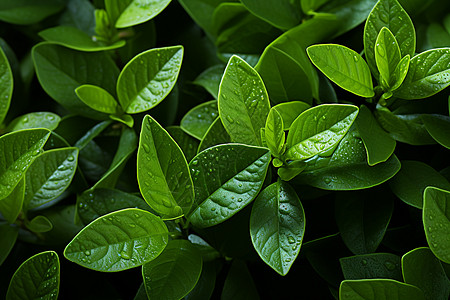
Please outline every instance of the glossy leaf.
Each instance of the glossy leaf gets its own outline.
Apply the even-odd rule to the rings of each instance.
[[[195,287],[191,291],[183,300],[206,299],[210,299],[214,291],[216,280],[216,272],[214,264],[210,263],[205,263],[204,261],[202,268],[202,272],[198,281]]]
[[[401,85],[405,79],[408,73],[410,61],[410,57],[409,54],[402,58],[394,70],[394,71],[391,75],[390,83],[390,87],[389,91],[394,91],[398,89]]]
[[[288,29],[293,27],[299,24],[302,16],[300,8],[300,3],[287,0],[278,1],[276,0],[266,0],[262,1],[258,0],[242,0],[241,2],[245,5],[248,10],[257,16],[275,26],[282,29]]]
[[[13,76],[11,68],[7,58],[3,50],[0,47],[0,124],[2,123],[9,109],[11,99],[13,90]],[[1,18],[1,9],[0,11],[0,20]]]
[[[220,118],[217,118],[211,125],[208,129],[200,143],[198,148],[198,152],[200,152],[206,149],[219,144],[224,144],[229,143],[231,142],[231,138],[228,133],[225,129],[222,122]]]
[[[414,26],[410,18],[406,12],[402,7],[397,0],[379,0],[369,15],[365,24],[364,31],[364,47],[366,59],[372,73],[377,78],[379,73],[378,72],[375,57],[375,52],[376,40],[380,31],[385,27],[389,29],[394,36],[400,48],[401,58],[407,55],[414,56],[416,44],[416,38]]]
[[[273,155],[277,157],[281,155],[285,142],[285,135],[284,130],[283,119],[276,109],[271,109],[268,116],[266,123],[265,130],[265,138],[268,149],[269,148]]]
[[[284,181],[289,181],[298,175],[306,168],[307,164],[303,161],[293,161],[287,165],[283,166],[280,167],[277,172],[278,176]],[[276,159],[272,160],[275,161],[275,160]]]
[[[401,59],[401,55],[399,46],[396,39],[392,33],[387,27],[383,27],[378,34],[375,45],[375,59],[377,68],[380,74],[380,83],[386,88],[390,87],[391,80],[391,76],[394,72]]]
[[[27,299],[44,299],[55,300],[58,298],[60,278],[60,263],[57,253],[53,251],[45,251],[31,257],[24,262],[20,266],[14,274],[11,280],[6,296],[6,300]]]
[[[189,212],[194,198],[194,191],[192,181],[186,160],[182,151],[176,143],[170,136],[154,119],[147,115],[143,120],[139,143],[137,163],[137,176],[140,189],[144,198],[151,208],[164,217],[173,218],[179,217]]]
[[[355,122],[357,129],[360,134],[366,150],[367,156],[367,161],[370,166],[373,166],[379,163],[384,162],[391,156],[394,151],[396,146],[396,142],[387,132],[382,129],[370,111],[366,106],[362,105],[359,110],[359,114]]]
[[[238,260],[234,260],[231,265],[224,283],[223,289],[221,295],[221,299],[226,300],[251,300],[260,299],[254,282],[245,262]]]
[[[364,280],[346,280],[341,283],[339,291],[339,299],[344,300],[400,300],[404,299],[417,300],[425,300],[423,292],[417,287],[394,280],[388,279],[368,279]]]
[[[26,0],[19,0],[14,2],[6,1],[2,1],[0,4],[0,20],[9,23],[21,25],[26,25],[36,23],[53,14],[54,14],[63,8],[63,3],[57,0],[44,0],[40,1]]]
[[[0,243],[3,247],[0,247],[0,267],[6,259],[13,248],[16,242],[18,235],[19,230],[17,227],[9,225],[10,224],[2,223],[4,224],[0,224]]]
[[[199,146],[200,142],[196,139],[189,135],[178,126],[170,126],[166,128],[166,129],[171,136],[180,147],[182,149],[183,153],[185,156],[187,161],[189,161],[197,154],[197,150]]]
[[[389,182],[389,184],[394,194],[404,202],[414,207],[421,209],[423,208],[423,193],[428,186],[433,186],[438,188],[450,190],[450,184],[445,177],[440,174],[430,166],[420,161],[402,161],[402,166],[400,170]]]
[[[61,195],[69,186],[76,171],[78,158],[78,148],[62,148],[47,151],[37,157],[27,171],[25,178],[25,190],[24,209],[27,210],[36,208],[49,202]]]
[[[373,85],[370,71],[366,63],[358,53],[344,46],[333,44],[323,44],[319,45],[314,45],[307,48],[307,53],[314,65],[328,77],[332,81],[342,88],[359,96],[366,97],[370,97],[374,96]]]
[[[289,130],[292,124],[297,117],[303,112],[309,108],[310,108],[310,105],[304,102],[298,101],[291,101],[289,102],[281,103],[273,107],[281,116],[283,121],[284,130]]]
[[[7,131],[17,131],[25,129],[40,128],[46,128],[50,130],[55,130],[62,118],[54,113],[48,112],[33,112],[20,116],[16,118],[8,124]]]
[[[282,276],[286,275],[291,267],[300,251],[301,244],[303,239],[305,227],[305,219],[303,207],[294,189],[282,181],[278,181],[263,190],[256,199],[252,209],[252,213],[250,219],[250,233],[253,245],[262,260]]]
[[[22,178],[10,194],[1,200],[0,201],[0,212],[3,217],[11,224],[15,222],[19,215],[22,209],[24,200],[24,196],[25,188],[24,179]]]
[[[196,248],[188,241],[180,239],[170,241],[162,253],[156,258],[143,266],[142,271],[146,292],[149,299],[180,299],[187,295],[195,286],[200,277],[202,269],[202,259]]]
[[[137,113],[146,111],[152,108],[158,104],[168,95],[175,85],[180,69],[184,51],[182,46],[171,46],[173,47],[157,48],[151,49],[136,56],[123,68],[118,79],[117,88],[118,99],[124,111],[128,113]]]
[[[268,149],[238,144],[227,144],[213,147],[203,151],[196,156],[189,164],[193,178],[195,193],[195,202],[190,213],[189,218],[192,224],[198,227],[209,227],[220,223],[228,219],[249,204],[257,195],[262,187],[271,158],[270,153]]]
[[[52,230],[53,226],[49,219],[44,216],[40,215],[39,215],[30,220],[27,224],[26,222],[26,227],[32,231],[38,233],[48,232],[48,231]]]
[[[215,65],[203,71],[199,76],[198,74],[197,78],[192,82],[195,84],[201,86],[207,90],[214,98],[214,99],[218,99],[219,86],[224,72],[224,66],[222,65]]]
[[[154,259],[163,251],[167,244],[168,240],[168,233],[166,225],[162,221],[162,220],[149,212],[133,208],[129,208],[108,214],[97,219],[82,229],[67,246],[64,251],[64,256],[69,260],[87,268],[99,271],[108,272],[114,272],[133,268],[144,264]]]
[[[180,123],[181,128],[187,133],[196,138],[200,140],[202,139],[214,120],[218,117],[217,101],[213,100],[213,101],[206,102],[198,105],[185,114]]]
[[[358,107],[351,105],[344,105],[333,104],[329,105],[321,105],[304,111],[292,124],[288,134],[287,141],[288,148],[285,154],[285,158],[289,160],[305,160],[335,147],[346,134],[356,118],[358,113]]]
[[[112,114],[117,113],[120,109],[118,104],[112,95],[102,88],[97,86],[91,85],[81,85],[80,87],[76,88],[75,92],[80,100],[88,106],[95,110],[105,113]]]
[[[389,253],[374,253],[372,254],[360,255],[341,258],[340,261],[341,266],[345,279],[349,280],[366,279],[373,279],[380,278],[391,279],[399,281],[403,281],[401,266],[401,259],[399,256]]]
[[[422,120],[427,130],[432,137],[440,144],[450,150],[450,137],[448,133],[450,130],[450,117],[439,115],[427,115],[422,115]]]
[[[115,24],[116,28],[124,28],[129,27],[143,23],[150,20],[162,12],[171,1],[171,0],[154,1],[150,0],[123,0],[119,1],[115,0],[106,0],[105,3],[106,9],[110,14],[114,16]]]
[[[0,137],[0,148],[2,153],[11,153],[12,155],[5,156],[0,162],[0,200],[9,195],[24,175],[27,169],[39,153],[40,153],[51,132],[46,129],[29,129],[7,134]]]
[[[425,299],[436,300],[447,300],[450,295],[450,280],[448,279],[440,262],[432,253],[429,248],[417,248],[405,254],[402,258],[402,268],[404,280],[405,283],[413,285],[421,289],[425,295]]]
[[[218,105],[220,117],[225,128],[233,141],[257,146],[261,145],[260,129],[265,126],[266,119],[270,109],[269,99],[265,88],[261,78],[255,70],[243,60],[237,56],[233,56],[229,61],[222,79],[219,90],[219,94]]]
[[[450,263],[450,242],[448,234],[450,227],[450,204],[449,206],[450,198],[450,191],[440,189],[430,186],[425,189],[424,196],[423,219],[423,223],[428,244],[431,250],[437,258],[446,263]]]

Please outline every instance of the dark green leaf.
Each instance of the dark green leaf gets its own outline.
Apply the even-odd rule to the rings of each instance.
[[[0,20],[10,23],[15,24],[22,25],[26,25],[36,23],[53,14],[54,14],[63,8],[63,2],[56,0],[42,0],[38,1],[30,0],[20,0],[12,2],[5,0],[0,1]]]
[[[375,253],[371,254],[361,255],[341,258],[340,261],[341,266],[345,279],[351,280],[364,279],[370,279],[383,278],[401,281],[403,280],[401,266],[401,259],[399,256],[389,253]]]
[[[48,231],[52,230],[53,226],[49,219],[44,216],[40,215],[36,216],[32,220],[27,223],[26,222],[26,227],[32,231],[38,233],[48,232]]]
[[[3,50],[0,47],[0,123],[1,125],[9,109],[11,99],[13,90],[13,76],[11,68],[7,58]],[[0,20],[1,18],[1,5],[0,7]]]
[[[61,120],[59,116],[53,113],[49,112],[35,112],[29,113],[15,118],[12,122],[8,124],[7,131],[17,131],[25,129],[38,128],[46,128],[50,130],[55,130]]]
[[[217,100],[206,102],[198,105],[185,114],[180,123],[180,127],[187,133],[196,138],[202,140],[205,134],[213,122],[218,116]]]
[[[197,150],[199,146],[199,141],[186,133],[178,126],[171,126],[166,128],[166,129],[174,140],[179,145],[183,152],[185,156],[187,161],[189,161],[197,154]],[[219,122],[220,124],[220,119]]]
[[[198,152],[200,152],[206,149],[219,144],[223,144],[230,143],[231,139],[224,127],[221,119],[217,118],[211,125],[208,129],[203,138],[198,148]]]
[[[299,24],[301,20],[302,15],[299,1],[281,0],[283,1],[275,0],[242,0],[241,2],[245,5],[248,10],[257,16],[275,26],[281,29],[288,29],[293,27]]]
[[[201,86],[207,90],[214,98],[214,99],[218,99],[219,87],[224,71],[224,66],[222,65],[216,65],[209,68],[204,71],[199,75],[197,77],[193,82],[195,84]]]
[[[450,132],[450,117],[439,115],[430,115],[422,114],[422,120],[425,127],[429,133],[438,143],[447,148],[450,149],[450,135],[447,133]]]
[[[10,252],[13,248],[16,242],[18,235],[19,230],[17,227],[9,225],[10,224],[2,223],[4,224],[0,224],[0,243],[3,247],[0,247],[0,266],[1,266],[8,256]]]
[[[186,300],[192,300],[211,299],[215,287],[216,279],[216,272],[215,267],[213,263],[205,263],[204,261],[202,268],[202,272],[198,281],[196,285],[192,291],[183,299]]]
[[[341,283],[339,294],[341,300],[401,300],[405,299],[414,300],[425,300],[423,292],[417,287],[394,280],[388,279],[366,279],[364,280],[346,280]]]
[[[221,300],[253,300],[260,299],[255,285],[251,275],[244,261],[236,260],[232,262],[232,263],[225,280],[221,296]]]
[[[22,209],[24,198],[25,188],[24,179],[22,178],[9,195],[4,198],[0,200],[0,212],[7,221],[12,224],[16,221]]]

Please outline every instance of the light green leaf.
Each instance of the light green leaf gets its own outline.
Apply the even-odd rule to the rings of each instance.
[[[205,134],[213,122],[218,116],[217,100],[211,101],[200,104],[193,108],[185,114],[180,123],[180,127],[187,133],[201,141]]]
[[[277,173],[280,178],[284,181],[289,181],[291,180],[298,175],[306,168],[307,164],[303,161],[293,161],[286,166],[282,166],[278,169]],[[276,159],[272,160],[275,161],[275,160]]]
[[[368,66],[358,53],[344,46],[333,44],[321,44],[319,45],[314,45],[307,48],[307,53],[314,65],[328,77],[332,81],[342,88],[359,96],[364,97],[373,97],[374,95],[372,79]]]
[[[13,76],[11,68],[7,58],[3,50],[0,47],[0,123],[1,125],[9,109],[11,99],[13,90]],[[1,18],[1,9],[0,11],[0,20]]]
[[[226,220],[235,214],[251,202],[257,195],[262,187],[271,158],[269,150],[264,148],[250,146],[239,144],[227,144],[212,147],[205,150],[198,154],[189,164],[193,178],[195,193],[195,202],[190,213],[189,218],[192,224],[198,227],[209,227],[220,223]]]
[[[109,272],[116,272],[140,266],[156,258],[164,249],[168,242],[168,231],[166,226],[162,220],[149,212],[143,210],[132,208],[121,210],[100,217],[82,229],[67,246],[64,251],[64,255],[67,259],[84,267],[98,271]]]
[[[283,129],[284,127],[282,118],[280,114],[277,110],[271,109],[267,118],[265,129],[265,139],[267,146],[275,157],[279,157],[282,153],[283,148],[285,144],[285,134]]]
[[[408,73],[410,61],[410,57],[409,54],[402,58],[394,70],[394,71],[391,75],[391,80],[389,85],[390,87],[389,91],[393,92],[399,88],[405,79]]]
[[[9,123],[6,130],[10,132],[17,131],[25,129],[38,128],[46,128],[50,130],[55,130],[62,118],[54,113],[50,112],[33,112],[18,117]]]
[[[448,264],[450,263],[450,242],[448,233],[450,230],[450,193],[448,190],[444,190],[430,186],[425,189],[424,196],[423,221],[426,238],[429,246],[434,255],[442,261]]]
[[[29,129],[6,134],[0,137],[0,145],[1,153],[9,153],[12,155],[6,155],[0,162],[0,200],[9,195],[25,174],[25,172],[39,153],[49,137],[50,133],[47,129]]]
[[[50,220],[44,216],[40,215],[39,215],[35,217],[30,221],[26,223],[25,224],[28,229],[29,229],[33,232],[40,233],[47,232],[51,230],[52,230],[53,226]]]
[[[200,142],[196,139],[189,135],[178,126],[170,126],[166,128],[166,129],[171,136],[180,147],[182,150],[185,156],[187,161],[189,161],[197,154],[197,150],[199,146]],[[220,124],[220,119],[219,122]]]
[[[362,105],[359,110],[359,114],[355,122],[357,129],[361,136],[362,141],[363,140],[367,155],[367,161],[370,166],[373,166],[379,163],[384,162],[391,156],[394,151],[396,146],[396,142],[387,132],[382,129],[370,111],[366,106]]]
[[[421,289],[424,293],[425,299],[434,300],[448,300],[450,293],[450,280],[448,279],[440,262],[432,253],[429,248],[421,247],[423,248],[417,248],[406,253],[402,258],[402,269],[404,281],[405,283],[413,285]]]
[[[11,224],[15,222],[19,215],[22,209],[24,198],[25,188],[24,179],[22,178],[10,194],[4,198],[0,200],[0,211],[4,218]]]
[[[290,102],[281,103],[273,107],[281,116],[283,120],[284,131],[285,130],[289,130],[292,124],[297,117],[303,112],[311,107],[310,105],[304,102],[298,101],[288,101]]]
[[[399,256],[389,253],[371,253],[373,254],[360,255],[348,257],[344,257],[339,259],[344,278],[350,280],[383,278],[401,281],[403,280],[401,268],[401,259]]]
[[[341,283],[339,291],[339,300],[401,300],[407,299],[410,300],[425,300],[423,292],[417,287],[394,280],[388,279],[366,279],[362,280],[345,280]]]
[[[431,136],[441,145],[450,150],[450,135],[448,134],[450,131],[450,117],[441,115],[432,115],[422,114],[422,120],[425,127]]]
[[[62,9],[64,5],[61,1],[57,0],[42,0],[38,1],[30,0],[18,0],[13,2],[6,0],[2,0],[0,3],[0,20],[5,22],[14,24],[23,25],[34,24],[55,13]]]
[[[206,149],[219,144],[224,144],[229,143],[231,142],[231,138],[227,132],[224,127],[221,119],[217,118],[211,125],[208,129],[200,143],[199,147],[198,148],[198,152],[200,152]]]
[[[109,115],[109,118],[115,121],[117,121],[123,124],[124,124],[130,128],[133,128],[134,124],[134,120],[132,116],[127,114],[118,114],[116,115]]]
[[[13,248],[17,239],[19,230],[19,228],[15,226],[11,226],[10,224],[2,223],[4,224],[0,224],[0,243],[3,247],[0,247],[0,266],[1,266],[8,256],[10,252]]]
[[[365,56],[368,64],[373,75],[378,78],[378,72],[375,57],[375,52],[376,40],[380,31],[385,27],[389,29],[394,36],[400,48],[401,57],[408,55],[413,56],[415,52],[416,42],[416,38],[414,26],[410,18],[406,12],[402,7],[397,0],[379,0],[369,15],[365,24],[364,31],[364,44]]]
[[[309,109],[300,114],[292,124],[289,131],[286,144],[288,148],[285,154],[286,160],[305,160],[335,147],[346,134],[356,118],[358,114],[358,107],[351,105],[329,104],[324,104]]]
[[[281,29],[288,29],[300,24],[302,15],[299,1],[281,0],[283,1],[275,0],[242,0],[241,2],[245,5],[248,10],[265,21]]]
[[[270,108],[268,95],[261,78],[255,70],[243,60],[237,56],[232,56],[229,61],[222,79],[219,90],[219,95],[218,104],[220,117],[225,128],[233,141],[257,146],[261,145],[260,128],[264,128]]]
[[[152,108],[158,104],[168,95],[175,85],[181,66],[184,51],[182,46],[171,46],[173,47],[156,48],[140,53],[127,63],[119,75],[117,86],[117,91],[118,99],[124,111],[128,113],[137,113],[146,111]]]
[[[221,300],[255,300],[260,299],[255,284],[249,271],[244,261],[238,260],[233,260],[233,261],[226,277],[225,280],[221,295]]]
[[[294,189],[285,182],[279,181],[265,188],[258,196],[252,208],[252,213],[250,219],[250,234],[254,248],[255,248],[262,260],[282,276],[286,275],[291,267],[300,251],[301,244],[303,239],[305,227],[305,219],[303,207]]]
[[[102,88],[94,85],[90,85],[86,84],[79,87],[75,89],[76,94],[81,101],[93,109],[104,113],[113,114],[120,112],[120,107],[112,95]]]
[[[99,51],[112,50],[122,47],[127,43],[123,40],[120,40],[114,43],[109,45],[96,40],[83,31],[75,27],[69,26],[59,26],[55,27],[49,28],[39,32],[38,35],[46,41],[61,45],[75,50],[90,52]]]
[[[129,27],[143,23],[150,20],[156,16],[164,10],[169,4],[172,0],[161,0],[157,1],[151,0],[106,0],[105,4],[107,12],[112,16],[115,23],[115,27],[120,28],[124,28]]]
[[[180,299],[187,295],[195,286],[200,277],[202,269],[202,259],[197,250],[189,241],[180,239],[170,241],[162,253],[155,259],[144,265],[142,269],[142,274],[147,295],[149,299]]]
[[[29,299],[42,299],[55,300],[58,298],[60,278],[60,265],[57,253],[53,251],[45,251],[31,257],[21,264],[12,277],[6,296],[6,300]]]
[[[219,86],[224,72],[224,66],[220,64],[221,65],[215,65],[209,68],[204,71],[199,75],[197,77],[192,83],[201,86],[207,90],[214,98],[214,99],[218,99]]]
[[[404,99],[420,99],[429,97],[437,93],[450,85],[450,48],[442,48],[440,49],[432,49],[421,53],[413,57],[410,62],[408,73],[399,89],[395,91],[394,96]]]
[[[73,147],[66,147],[47,151],[37,157],[26,172],[25,179],[25,189],[24,210],[34,209],[55,199],[63,193],[69,186],[76,171],[78,158],[78,149]]]
[[[137,177],[140,190],[144,198],[150,207],[165,218],[176,218],[188,213],[191,207],[194,197],[194,192],[193,185],[187,162],[182,151],[176,143],[170,136],[154,119],[147,115],[143,120],[139,143],[137,162]]]
[[[386,90],[392,86],[390,86],[391,80],[391,76],[394,72],[401,59],[401,55],[399,46],[396,39],[392,33],[387,27],[383,27],[378,34],[375,45],[375,59],[377,68],[380,74],[379,81]]]

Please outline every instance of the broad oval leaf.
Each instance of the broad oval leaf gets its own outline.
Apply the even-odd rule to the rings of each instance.
[[[218,105],[220,117],[225,129],[229,134],[233,142],[238,142],[258,146],[262,145],[260,133],[260,128],[264,128],[267,116],[270,109],[269,99],[263,81],[257,72],[248,64],[238,56],[232,56],[229,61],[224,73],[220,86],[219,91]]]
[[[289,131],[286,144],[288,148],[285,154],[285,158],[289,160],[302,160],[307,159],[324,152],[335,147],[346,134],[357,117],[359,109],[355,106],[351,105],[329,104],[325,104],[308,109],[298,116],[292,124]]]
[[[390,86],[391,80],[391,76],[394,72],[401,59],[401,55],[399,46],[396,39],[392,33],[387,27],[383,27],[379,33],[376,40],[375,49],[375,59],[378,70],[380,73],[379,81],[387,90]]]
[[[302,15],[299,1],[281,0],[242,0],[241,2],[245,5],[248,10],[257,16],[273,25],[274,26],[285,30],[293,27],[299,24],[301,20]]]
[[[345,257],[339,259],[344,278],[348,280],[369,279],[383,278],[401,281],[403,280],[401,268],[401,258],[395,254],[387,253],[371,253],[373,254],[360,255]]]
[[[113,272],[120,271],[140,266],[156,258],[164,249],[168,242],[168,231],[166,226],[162,220],[151,213],[143,210],[133,208],[129,208],[105,215],[97,219],[82,229],[65,248],[64,255],[67,259],[84,267],[98,271],[109,272]]]
[[[15,24],[22,25],[26,25],[36,23],[51,15],[56,13],[64,7],[64,3],[60,1],[56,0],[43,0],[39,1],[29,0],[21,0],[12,2],[8,1],[2,1],[0,8],[0,20],[10,23]]]
[[[404,99],[420,99],[429,97],[437,93],[450,85],[450,48],[442,48],[440,49],[432,49],[421,53],[413,57],[410,62],[408,73],[401,86],[395,91],[394,96]]]
[[[450,132],[450,117],[439,115],[430,115],[422,114],[422,120],[426,128],[429,133],[439,144],[448,149],[450,149],[450,135],[447,133]]]
[[[26,172],[25,179],[25,190],[24,209],[27,210],[36,208],[49,202],[55,199],[63,193],[69,186],[77,168],[78,154],[78,149],[73,147],[66,148],[61,148],[47,151],[37,157]]]
[[[9,108],[13,90],[13,76],[11,68],[7,58],[3,50],[0,47],[0,124],[2,124],[7,113]]]
[[[395,300],[401,300],[405,299],[414,300],[425,300],[423,292],[415,286],[403,283],[395,280],[387,279],[366,279],[362,280],[346,280],[341,283],[339,291],[339,300],[377,300],[381,299],[376,295],[383,295],[384,299]]]
[[[26,227],[33,232],[38,233],[48,232],[48,231],[52,230],[53,226],[51,222],[47,217],[40,215],[38,215],[28,222],[25,223]]]
[[[252,239],[252,243],[262,260],[282,276],[286,275],[299,253],[304,234],[305,226],[305,219],[303,207],[294,189],[286,183],[281,180],[269,186],[262,191],[256,199],[252,209],[252,213],[250,219],[250,235]]]
[[[284,130],[289,130],[292,124],[299,115],[303,112],[311,107],[310,105],[304,102],[298,101],[291,101],[287,102],[281,103],[273,107],[281,116],[283,121]]]
[[[197,152],[200,152],[206,149],[219,144],[224,144],[229,143],[231,142],[231,138],[228,133],[225,129],[223,125],[222,121],[219,116],[215,121],[214,121],[208,129],[200,143]]]
[[[358,53],[342,45],[330,44],[322,44],[318,45],[314,45],[307,48],[307,53],[314,65],[328,77],[332,81],[342,88],[359,96],[366,97],[373,97],[374,95],[372,79],[369,68],[365,62]]]
[[[117,91],[118,99],[124,111],[128,113],[138,113],[146,111],[152,108],[161,102],[171,91],[175,86],[181,66],[184,51],[182,46],[171,46],[173,47],[157,48],[148,50],[136,56],[131,60],[127,64],[120,73],[117,84]]]
[[[60,263],[57,253],[53,251],[47,251],[34,255],[21,264],[12,277],[6,296],[6,300],[13,300],[22,299],[26,300],[37,299],[44,299],[55,300],[58,298],[60,279]]]
[[[165,218],[176,218],[188,213],[191,207],[194,197],[194,192],[193,185],[187,162],[182,151],[176,143],[166,131],[151,117],[148,115],[143,119],[139,143],[137,162],[137,178],[141,193],[150,207]]]
[[[19,228],[16,227],[6,223],[2,223],[4,224],[0,224],[0,243],[3,247],[0,247],[0,266],[1,266],[8,256],[10,252],[13,248],[16,242],[18,236]]]
[[[205,150],[198,154],[189,164],[193,178],[195,193],[195,202],[190,213],[189,218],[193,225],[200,227],[209,227],[220,223],[226,220],[235,214],[256,198],[257,195],[262,187],[271,158],[269,150],[265,148],[250,146],[239,144],[226,144],[212,147]]]
[[[5,155],[3,159],[0,162],[0,200],[9,195],[24,175],[26,170],[34,160],[36,156],[40,153],[50,134],[50,131],[46,129],[29,129],[10,133],[0,136],[0,148],[3,153],[10,153],[13,155]]]
[[[82,85],[75,90],[78,97],[84,103],[93,109],[104,113],[113,114],[118,113],[120,109],[118,104],[112,95],[102,88],[94,85],[90,85],[86,84],[87,85]]]
[[[24,200],[25,186],[24,179],[22,178],[10,194],[4,198],[0,200],[0,212],[3,217],[8,223],[13,224],[18,217],[22,209]]]
[[[150,20],[156,16],[164,10],[169,4],[172,0],[161,0],[157,1],[151,0],[109,0],[105,2],[106,9],[111,16],[111,12],[112,13],[116,28],[124,28],[129,27],[143,23]]]
[[[424,196],[423,221],[426,238],[429,246],[434,255],[442,261],[450,265],[450,242],[448,233],[450,230],[450,191],[437,188],[430,186],[425,189]]]
[[[265,140],[268,148],[269,148],[273,155],[277,157],[281,155],[285,142],[285,135],[284,130],[283,120],[280,114],[277,110],[271,109],[268,116],[265,127]]]
[[[186,113],[180,122],[180,126],[185,132],[198,139],[201,140],[204,136],[213,122],[218,116],[217,100],[206,102],[196,106]]]
[[[187,295],[195,286],[200,277],[202,269],[202,258],[195,247],[188,241],[181,239],[170,241],[162,253],[155,259],[143,265],[142,272],[146,292],[149,299],[180,299]]]
[[[25,129],[40,128],[46,128],[50,130],[55,130],[58,126],[59,122],[61,121],[61,117],[54,113],[50,112],[33,112],[18,117],[16,118],[8,124],[7,131],[17,131]]]

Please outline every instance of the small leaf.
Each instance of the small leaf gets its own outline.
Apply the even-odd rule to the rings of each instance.
[[[283,129],[284,127],[282,118],[276,109],[271,109],[268,115],[265,127],[265,139],[267,146],[275,157],[279,157],[282,153],[283,148],[285,143],[285,134]]]
[[[51,112],[33,112],[18,117],[9,123],[6,130],[10,132],[17,131],[25,129],[40,128],[46,128],[50,130],[54,130],[58,127],[60,120],[61,122],[61,117]]]
[[[273,107],[273,109],[277,111],[281,116],[283,121],[284,128],[282,129],[286,130],[289,130],[292,124],[299,115],[303,112],[311,107],[310,105],[304,102],[298,101],[291,101],[287,102],[281,103]]]
[[[116,272],[136,267],[144,264],[154,259],[163,251],[167,244],[168,240],[168,231],[166,226],[162,220],[149,212],[133,208],[129,208],[108,214],[97,219],[82,229],[67,246],[64,251],[64,255],[67,259],[84,267],[98,271],[109,272]]]
[[[399,88],[405,79],[408,73],[410,61],[410,57],[409,54],[402,58],[394,70],[394,71],[391,75],[391,80],[389,85],[390,87],[389,91],[393,92]]]
[[[0,210],[1,214],[8,223],[12,224],[16,221],[22,209],[24,198],[25,188],[24,179],[22,178],[10,194],[3,199],[0,200]]]
[[[222,79],[219,90],[219,95],[218,104],[220,117],[224,127],[233,141],[257,146],[263,145],[261,143],[260,128],[264,127],[270,108],[268,95],[261,78],[255,70],[243,60],[237,56],[232,56],[229,61]]]
[[[206,102],[196,106],[185,114],[180,123],[180,126],[185,132],[198,139],[201,140],[213,122],[218,116],[217,100]]]
[[[168,95],[175,85],[181,66],[184,51],[182,46],[172,46],[174,47],[155,48],[141,53],[130,60],[120,73],[117,84],[117,91],[118,99],[124,111],[131,114],[143,112],[152,108],[158,104]]]
[[[120,114],[118,115],[109,115],[109,118],[113,120],[117,121],[123,124],[124,124],[130,128],[133,128],[134,124],[134,120],[132,116],[127,114]]]
[[[217,118],[211,125],[208,129],[200,143],[199,147],[197,152],[200,152],[206,149],[219,144],[223,144],[230,143],[231,139],[229,135],[225,129],[222,122],[220,118]]]
[[[285,166],[281,166],[278,170],[277,172],[279,177],[284,181],[289,181],[298,175],[306,168],[307,164],[303,161],[294,161]]]
[[[362,280],[346,280],[341,283],[339,291],[339,300],[379,300],[378,295],[382,295],[385,299],[394,300],[401,300],[405,299],[414,300],[425,300],[423,292],[417,287],[394,280],[388,279],[366,279]]]
[[[424,196],[423,218],[423,222],[426,238],[429,246],[434,255],[442,261],[448,264],[450,263],[450,242],[448,238],[448,233],[450,230],[450,193],[448,190],[444,190],[430,186],[425,189]]]
[[[110,114],[114,114],[119,111],[119,107],[116,101],[112,95],[102,88],[97,86],[91,85],[81,85],[80,87],[76,88],[75,92],[80,100],[87,105],[93,109],[102,112]]]
[[[0,224],[0,243],[3,247],[0,247],[0,266],[1,266],[8,256],[10,252],[13,248],[16,242],[18,235],[19,230],[18,227],[12,226],[10,224],[2,223],[4,224]]]
[[[209,227],[220,223],[228,219],[242,209],[254,199],[262,187],[271,158],[270,153],[268,149],[238,144],[227,144],[212,147],[201,152],[190,162],[189,166],[192,172],[195,191],[195,202],[190,213],[189,218],[193,225],[200,227]]]
[[[58,298],[60,279],[60,263],[57,253],[53,251],[47,251],[34,255],[21,264],[14,274],[11,280],[6,296],[6,300],[27,299],[44,299],[55,300]]]
[[[50,220],[44,216],[40,215],[36,216],[32,220],[27,223],[26,222],[26,227],[32,231],[33,232],[40,233],[47,232],[51,230],[52,230],[53,226]]]
[[[365,62],[358,53],[344,46],[333,44],[323,44],[319,45],[314,45],[307,48],[307,53],[314,65],[328,77],[332,81],[342,88],[359,96],[364,97],[373,97],[374,95],[372,80],[369,68]]]
[[[149,299],[180,299],[187,295],[195,286],[200,277],[202,269],[202,259],[197,250],[189,241],[179,239],[170,241],[162,253],[155,259],[143,265],[142,272],[146,292]]]
[[[344,276],[344,278],[348,280],[367,279],[373,279],[380,278],[391,279],[401,281],[403,280],[401,268],[401,259],[399,256],[389,253],[373,253],[371,254],[361,255],[346,257],[339,259]]]
[[[224,283],[223,289],[221,295],[221,300],[253,300],[260,299],[255,284],[249,271],[244,261],[238,260],[234,260],[231,265]]]
[[[305,219],[303,207],[294,189],[282,181],[278,181],[264,189],[259,195],[255,201],[250,219],[250,233],[253,245],[262,260],[282,276],[286,275],[291,267],[300,251],[301,244],[303,239],[305,227]]]
[[[105,3],[106,9],[109,14],[113,12],[115,23],[115,27],[120,28],[124,28],[129,27],[143,23],[148,21],[155,17],[165,9],[169,4],[172,0],[162,0],[158,1],[146,0],[124,0],[120,1],[110,0],[106,0]]]
[[[187,162],[182,151],[176,143],[170,136],[154,119],[147,115],[143,119],[138,151],[137,166],[137,175],[139,187],[144,198],[150,206],[154,210],[166,218],[176,218],[188,213],[194,198],[194,190]]]
[[[0,47],[0,125],[3,122],[9,109],[11,99],[13,90],[13,76],[11,68],[7,58],[3,50]],[[0,20],[1,18],[1,9],[0,11]]]
[[[450,135],[447,133],[450,132],[450,117],[439,115],[432,115],[422,114],[422,120],[427,130],[432,137],[441,145],[450,150]]]
[[[399,46],[393,34],[387,27],[383,27],[380,31],[376,40],[375,49],[375,59],[378,70],[380,73],[380,82],[386,90],[390,87],[391,80],[391,76],[394,72],[401,59],[401,55]]]

